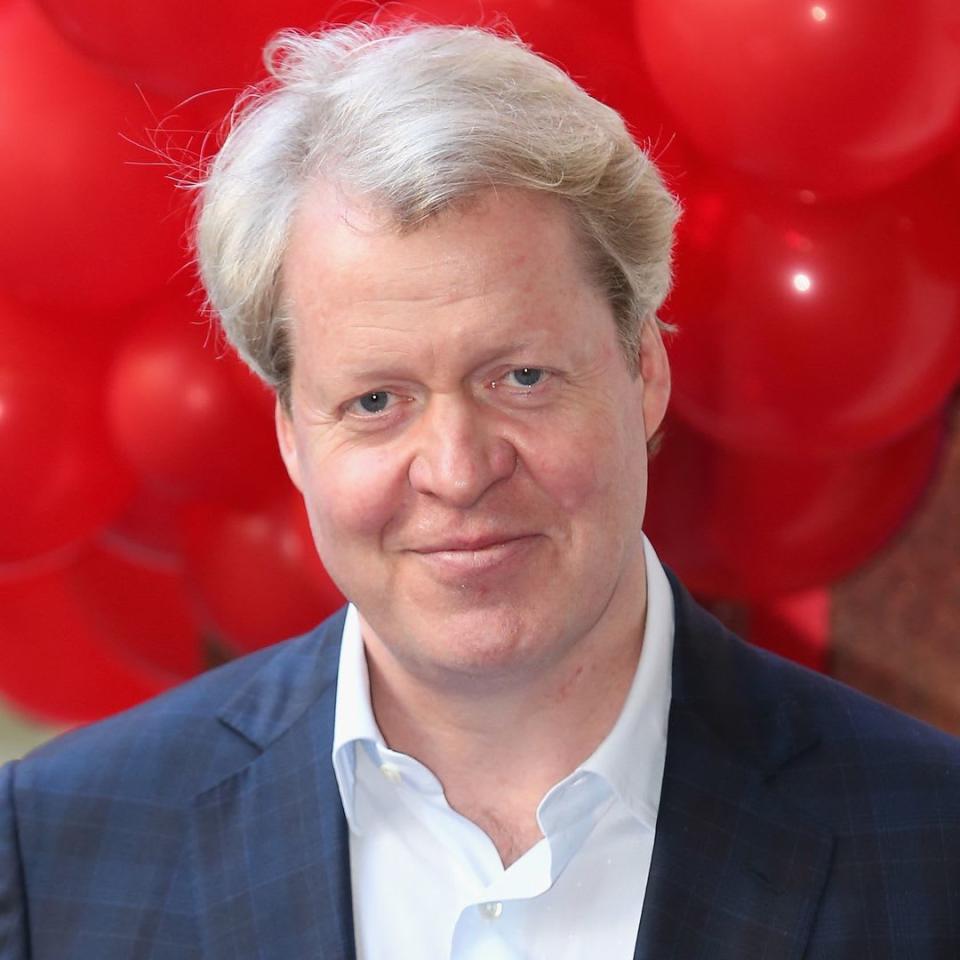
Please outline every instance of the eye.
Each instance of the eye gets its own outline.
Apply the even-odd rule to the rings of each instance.
[[[347,408],[349,412],[359,416],[373,416],[385,412],[396,399],[389,391],[379,390],[361,395],[350,402]]]
[[[512,378],[515,385],[525,388],[530,388],[535,386],[543,380],[547,375],[546,371],[543,368],[531,367],[514,368],[505,375],[504,380],[508,378]]]

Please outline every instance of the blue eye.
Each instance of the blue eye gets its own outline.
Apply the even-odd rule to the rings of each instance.
[[[541,368],[522,367],[512,370],[509,375],[513,377],[515,381],[519,386],[526,387],[531,387],[536,385],[543,378],[545,371]]]
[[[389,401],[390,394],[385,391],[376,391],[364,395],[360,397],[355,401],[365,413],[374,414],[382,412],[386,409]]]

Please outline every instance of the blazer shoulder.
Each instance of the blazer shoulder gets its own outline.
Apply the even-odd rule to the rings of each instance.
[[[679,699],[715,708],[731,716],[745,715],[752,721],[781,712],[785,706],[804,711],[811,719],[816,720],[827,740],[855,742],[860,750],[870,742],[899,742],[932,757],[960,758],[960,740],[834,679],[746,642],[720,623],[712,614],[701,608],[671,574],[676,609],[677,637],[674,659],[674,693]]]
[[[741,756],[760,765],[768,777],[776,776],[797,798],[805,796],[826,820],[837,822],[840,808],[870,803],[884,823],[894,825],[910,818],[960,822],[960,740],[844,684],[747,643],[720,624],[674,581],[677,621],[674,667],[674,696],[679,708],[692,715],[727,744],[735,744]]]
[[[17,763],[17,781],[19,790],[39,789],[66,794],[104,795],[173,803],[182,802],[221,780],[259,754],[262,744],[244,733],[243,724],[231,722],[231,715],[258,716],[258,711],[276,719],[278,713],[303,708],[330,689],[330,678],[335,676],[343,614],[341,610],[307,634],[275,644],[214,669],[141,704],[103,720],[68,732],[36,749]]]
[[[820,731],[819,749],[799,765],[795,777],[789,770],[783,784],[800,796],[805,790],[811,803],[825,813],[832,812],[833,823],[844,823],[852,814],[860,825],[871,823],[876,831],[884,832],[931,827],[938,831],[942,842],[946,842],[944,830],[950,830],[954,852],[960,856],[960,739],[876,700],[837,681],[790,665],[790,685],[797,690],[797,702],[813,714]]]

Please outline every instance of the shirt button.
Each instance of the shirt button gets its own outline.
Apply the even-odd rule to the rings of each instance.
[[[391,763],[383,763],[380,767],[380,771],[386,780],[393,784],[400,784],[402,781],[402,775],[398,767]]]
[[[489,902],[478,905],[482,914],[488,919],[496,919],[501,916],[503,908],[502,902]]]

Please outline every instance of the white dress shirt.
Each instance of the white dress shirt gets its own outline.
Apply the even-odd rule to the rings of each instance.
[[[580,960],[587,955],[608,960],[628,960],[633,954],[649,871],[665,760],[674,620],[672,595],[660,562],[646,539],[647,610],[642,651],[635,676],[617,723],[589,759],[548,791],[536,810],[543,838],[505,870],[488,834],[448,806],[439,780],[419,761],[388,748],[376,724],[370,702],[368,675],[357,610],[350,606],[344,626],[335,715],[333,762],[348,825],[357,960]]]

